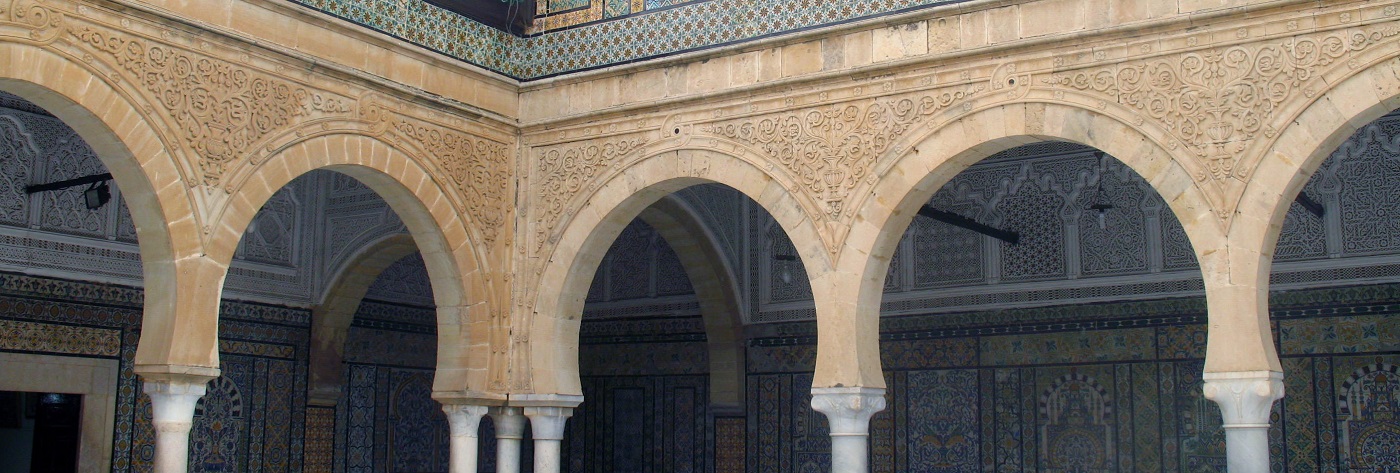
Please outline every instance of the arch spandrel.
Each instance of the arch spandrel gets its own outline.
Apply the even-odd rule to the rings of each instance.
[[[534,281],[521,281],[525,286],[539,288],[527,300],[531,304],[516,322],[516,327],[528,326],[528,332],[511,332],[516,346],[514,368],[518,374],[512,388],[528,392],[558,394],[581,394],[577,355],[580,319],[586,293],[599,264],[620,231],[650,205],[665,196],[691,185],[711,183],[732,187],[767,209],[797,244],[797,252],[806,267],[817,273],[829,273],[829,260],[818,229],[796,199],[776,177],[754,164],[753,157],[741,157],[712,150],[682,147],[641,155],[623,165],[614,164],[613,172],[594,174],[595,181],[577,183],[582,192],[567,200],[576,206],[554,213],[565,218],[556,233],[533,231],[538,235],[551,235],[539,246],[542,257],[532,273]],[[538,214],[532,220],[539,225]]]

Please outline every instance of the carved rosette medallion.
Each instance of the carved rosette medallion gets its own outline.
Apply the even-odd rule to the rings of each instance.
[[[190,183],[219,187],[225,176],[242,162],[257,143],[308,120],[350,113],[350,100],[315,91],[275,76],[164,45],[83,26],[70,31],[73,37],[88,47],[109,56],[121,70],[131,76],[130,82],[148,93],[165,111],[179,137],[197,157],[199,176],[191,176]]]
[[[46,43],[57,37],[63,24],[63,14],[43,5],[39,2],[24,0],[0,1],[0,25],[13,25],[29,31],[28,39]]]
[[[985,84],[959,89],[921,95],[882,98],[862,103],[847,103],[713,123],[697,127],[699,133],[719,136],[747,145],[778,167],[784,169],[819,208],[821,219],[837,222],[847,210],[852,192],[872,171],[878,159],[911,128],[936,113],[985,89]]]
[[[1273,138],[1281,126],[1280,108],[1293,97],[1301,95],[1312,97],[1316,93],[1305,86],[1315,80],[1324,69],[1350,54],[1367,48],[1400,32],[1393,29],[1371,32],[1339,32],[1326,35],[1293,37],[1280,42],[1226,47],[1193,52],[1141,61],[1128,62],[1109,67],[1061,73],[1042,79],[1045,84],[1105,95],[1153,120],[1199,160],[1194,172],[1198,181],[1246,179],[1252,170],[1241,167],[1241,155],[1260,137]]]
[[[567,218],[570,202],[588,188],[597,188],[596,180],[606,170],[614,168],[639,150],[648,142],[647,138],[636,136],[602,141],[572,144],[544,149],[537,153],[535,183],[532,190],[536,204],[531,207],[535,213],[534,223],[535,241],[534,249],[537,254],[545,250],[546,243],[551,241],[554,232],[561,221]]]

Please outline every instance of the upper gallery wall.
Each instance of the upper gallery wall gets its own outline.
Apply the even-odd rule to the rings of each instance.
[[[815,1],[769,0],[537,0],[534,27],[520,38],[424,1],[381,0],[290,0],[294,2],[377,30],[434,51],[519,80],[531,80],[723,46],[809,29],[832,26],[904,11],[924,9],[969,0],[833,0]]]

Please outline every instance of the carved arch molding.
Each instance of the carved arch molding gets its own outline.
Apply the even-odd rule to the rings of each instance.
[[[452,110],[434,110],[410,103],[372,83],[330,76],[313,64],[298,61],[248,43],[239,43],[128,11],[116,11],[77,1],[0,0],[0,41],[37,46],[76,62],[121,93],[158,132],[163,146],[175,157],[190,195],[202,214],[196,215],[206,239],[233,194],[259,166],[292,144],[322,135],[351,134],[372,137],[409,154],[446,192],[454,208],[467,220],[472,239],[489,247],[510,236],[500,234],[513,217],[513,132],[508,127]]]
[[[743,159],[766,171],[794,196],[817,227],[832,257],[846,244],[846,232],[885,169],[913,150],[920,140],[954,121],[993,107],[1023,104],[1027,135],[1042,133],[1047,104],[1065,105],[1110,117],[1140,132],[1188,172],[1224,226],[1228,226],[1251,175],[1282,130],[1333,84],[1383,61],[1394,60],[1400,32],[1397,5],[1371,5],[1333,11],[1299,20],[1297,15],[1244,19],[1245,24],[1223,24],[1139,40],[1114,39],[1112,45],[1092,44],[1026,50],[994,62],[978,60],[858,77],[832,85],[774,90],[755,95],[707,101],[692,108],[625,117],[525,134],[524,140],[531,163],[527,177],[539,191],[529,197],[523,257],[535,260],[537,273],[569,221],[609,179],[633,162],[672,149],[708,149]],[[708,177],[708,163],[679,162],[675,177]]]

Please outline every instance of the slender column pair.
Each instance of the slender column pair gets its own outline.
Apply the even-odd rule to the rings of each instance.
[[[520,473],[521,446],[527,418],[530,423],[532,438],[534,442],[534,473],[558,473],[561,468],[561,445],[565,426],[574,409],[582,400],[582,396],[534,395],[513,396],[507,406],[492,407],[462,404],[444,404],[444,410],[448,415],[451,432],[451,473],[476,473],[478,466],[478,431],[481,418],[488,414],[492,417],[497,438],[497,473]]]

